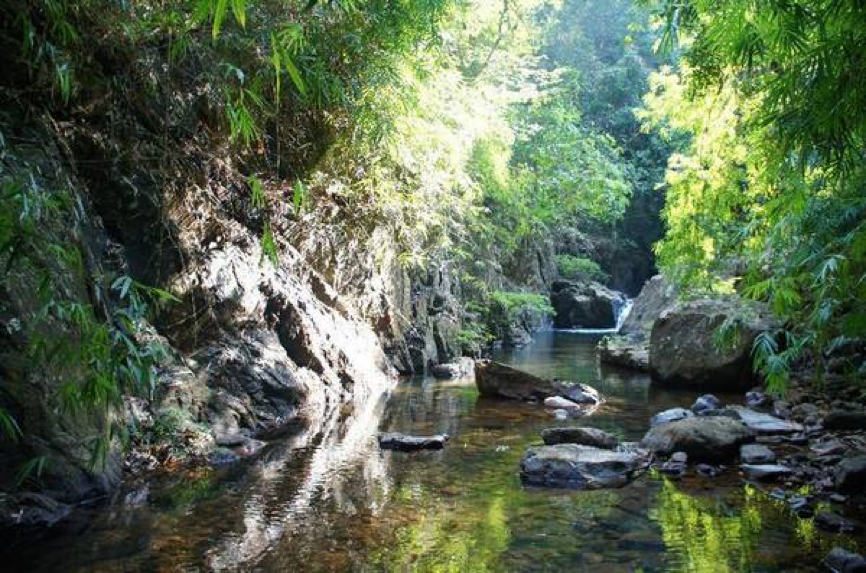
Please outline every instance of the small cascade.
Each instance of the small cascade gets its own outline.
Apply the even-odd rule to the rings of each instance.
[[[614,311],[616,315],[616,322],[614,327],[610,328],[582,328],[560,329],[555,329],[556,331],[583,334],[617,334],[620,330],[631,311],[634,303],[633,299],[622,299],[614,302]]]

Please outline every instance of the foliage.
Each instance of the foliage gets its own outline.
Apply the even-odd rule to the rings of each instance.
[[[568,279],[585,280],[606,281],[608,277],[596,262],[588,258],[575,256],[567,254],[557,254],[556,259],[557,271],[561,277]]]
[[[511,319],[528,312],[542,314],[540,315],[552,316],[554,312],[547,297],[533,293],[501,291],[495,291],[490,294],[490,298],[493,307],[502,310],[505,316]]]
[[[670,232],[658,248],[661,263],[687,287],[711,290],[719,275],[739,275],[742,293],[765,302],[790,325],[786,331],[760,338],[755,344],[755,364],[775,390],[783,389],[790,369],[807,358],[821,376],[826,355],[844,341],[862,339],[866,332],[866,207],[862,151],[866,122],[860,112],[866,99],[866,88],[850,78],[862,76],[864,61],[857,55],[866,37],[863,6],[853,1],[795,1],[764,6],[758,11],[746,0],[658,2],[665,26],[664,46],[680,49],[683,63],[678,71],[666,70],[654,79],[645,117],[648,125],[687,132],[693,139],[688,152],[672,157],[668,171],[669,201],[665,214]]]

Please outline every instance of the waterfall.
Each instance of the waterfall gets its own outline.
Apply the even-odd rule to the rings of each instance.
[[[615,316],[616,316],[615,326],[611,328],[585,328],[557,329],[557,331],[582,334],[617,334],[620,330],[631,311],[634,303],[633,299],[618,299],[613,302]]]

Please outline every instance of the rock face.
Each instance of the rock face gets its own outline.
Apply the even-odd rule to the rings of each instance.
[[[680,451],[687,453],[691,459],[706,461],[722,461],[732,458],[738,453],[740,445],[754,440],[754,433],[741,422],[725,417],[711,416],[713,417],[694,417],[652,427],[642,441],[642,445],[653,452],[667,455]]]
[[[443,434],[431,436],[414,436],[398,433],[386,433],[379,435],[378,440],[379,444],[382,449],[386,449],[402,451],[413,451],[427,449],[442,450],[449,439],[448,435]]]
[[[632,308],[622,325],[619,334],[607,337],[599,343],[599,355],[602,362],[636,370],[649,371],[649,339],[653,324],[664,311],[676,302],[677,290],[660,275],[656,275],[645,283],[638,296],[634,299]]]
[[[566,398],[568,402],[575,404],[590,405],[599,403],[601,399],[596,390],[587,385],[574,382],[545,379],[494,361],[486,360],[478,360],[475,364],[475,381],[479,391],[482,396],[521,400],[542,400],[555,397]],[[553,406],[549,407],[561,408],[562,406]]]
[[[569,443],[594,447],[604,449],[612,449],[618,446],[618,439],[614,436],[600,429],[584,427],[561,427],[559,428],[550,428],[542,431],[542,439],[546,445],[553,445]]]
[[[631,480],[639,470],[645,466],[646,459],[638,452],[620,452],[574,444],[557,444],[559,445],[533,447],[526,452],[520,464],[520,475],[524,484],[534,486],[582,489],[593,489],[623,486]]]
[[[551,303],[555,311],[554,324],[555,328],[611,328],[616,325],[618,313],[626,301],[625,296],[596,282],[576,282],[559,280],[553,282],[551,290]]]
[[[750,355],[753,341],[759,333],[775,328],[777,324],[764,306],[735,297],[721,299],[704,299],[676,304],[667,310],[655,321],[651,332],[649,350],[650,367],[655,378],[662,382],[695,387],[750,388],[755,384]],[[739,334],[734,345],[719,350],[715,343],[718,328],[726,321],[734,321]]]

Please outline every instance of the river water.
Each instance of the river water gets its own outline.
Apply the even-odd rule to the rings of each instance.
[[[202,469],[170,476],[128,493],[113,504],[80,511],[69,530],[5,559],[17,571],[192,571],[216,569],[270,571],[701,571],[817,571],[822,557],[834,544],[856,549],[858,540],[816,531],[810,519],[797,519],[762,490],[743,484],[733,470],[716,479],[689,477],[674,482],[650,473],[619,490],[565,491],[522,488],[518,475],[518,462],[528,445],[540,443],[540,430],[559,424],[541,406],[479,398],[472,381],[438,381],[426,378],[402,382],[391,394],[312,432],[299,427],[274,440],[260,457],[230,467]],[[696,393],[657,390],[644,375],[599,367],[594,349],[597,337],[571,333],[541,333],[530,347],[500,353],[499,359],[539,375],[584,381],[597,387],[608,402],[578,423],[605,429],[628,441],[641,439],[653,414],[668,407],[691,405]],[[453,438],[443,451],[408,453],[380,451],[374,438],[379,430],[423,434],[446,432]]]

